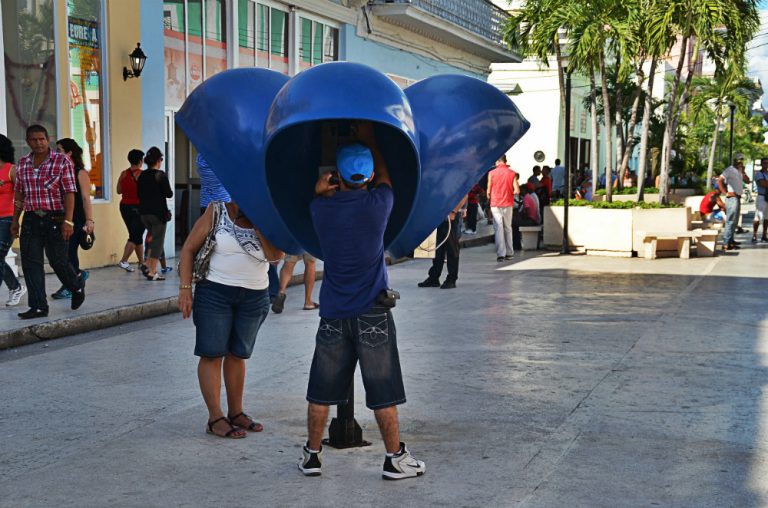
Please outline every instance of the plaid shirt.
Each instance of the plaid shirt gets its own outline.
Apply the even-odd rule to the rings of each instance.
[[[64,211],[63,197],[64,193],[77,193],[73,162],[66,156],[52,151],[39,167],[35,168],[33,163],[34,157],[32,153],[20,158],[18,162],[14,190],[23,193],[25,197],[24,210],[29,211],[41,210],[48,211]]]

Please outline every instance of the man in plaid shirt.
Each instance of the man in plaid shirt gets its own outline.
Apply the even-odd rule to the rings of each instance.
[[[20,238],[22,267],[29,292],[28,301],[30,309],[17,315],[22,319],[46,317],[49,311],[46,297],[43,252],[47,253],[49,263],[64,286],[72,292],[71,309],[79,309],[85,298],[85,280],[77,275],[68,260],[68,241],[73,233],[73,216],[76,187],[73,163],[66,155],[50,151],[47,129],[40,125],[32,125],[26,131],[26,141],[32,152],[19,159],[16,172],[14,210],[11,232],[14,237],[19,236],[19,221],[22,211],[25,212]]]

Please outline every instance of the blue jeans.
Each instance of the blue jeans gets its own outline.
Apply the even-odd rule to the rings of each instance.
[[[723,242],[726,246],[732,243],[734,239],[734,234],[739,217],[741,200],[739,196],[735,196],[733,197],[727,197],[725,202],[726,206],[726,221],[724,229],[724,233]]]
[[[344,319],[321,318],[316,337],[315,350],[310,372],[307,394],[307,401],[321,405],[335,405],[347,403],[354,376],[356,365],[359,361],[366,394],[366,406],[372,410],[386,408],[406,402],[396,340],[396,331],[391,311],[385,307],[375,306],[357,317]]]
[[[10,228],[13,217],[9,216],[0,218],[0,269],[2,274],[2,278],[9,290],[14,290],[19,288],[20,284],[13,272],[12,268],[6,263],[6,257],[10,249],[13,240],[11,236]]]
[[[242,359],[249,359],[252,353],[258,331],[269,311],[269,299],[267,290],[256,290],[222,284],[207,280],[202,280],[196,285],[193,302],[193,321],[196,327],[196,342],[194,355],[206,358],[220,358],[229,354]]]

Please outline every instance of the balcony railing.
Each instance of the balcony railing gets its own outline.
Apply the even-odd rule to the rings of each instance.
[[[400,4],[406,4],[429,13],[444,20],[448,21],[470,32],[480,36],[506,49],[507,47],[503,40],[503,30],[505,21],[509,16],[506,12],[487,0],[374,0],[369,3],[373,5]]]

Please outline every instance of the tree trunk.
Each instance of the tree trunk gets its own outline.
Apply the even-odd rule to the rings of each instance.
[[[667,145],[666,162],[667,166],[666,169],[667,185],[666,192],[667,198],[664,202],[668,202],[669,185],[668,184],[672,149],[676,138],[677,130],[682,110],[685,105],[694,75],[695,66],[697,61],[700,47],[700,40],[697,38],[695,42],[694,49],[688,62],[688,73],[681,92],[676,100],[677,104],[674,110],[671,118],[667,118],[668,125],[671,122],[669,142]],[[661,171],[664,171],[664,166]]]
[[[590,145],[590,162],[592,169],[592,192],[593,200],[596,193],[599,176],[599,158],[598,154],[599,146],[599,129],[597,113],[597,93],[594,67],[592,66],[590,70],[590,93],[592,139]]]
[[[615,103],[615,131],[616,141],[616,159],[618,180],[617,187],[619,188],[623,188],[623,178],[619,171],[618,165],[623,157],[625,143],[624,142],[624,133],[622,113],[623,113],[623,95],[618,87],[618,82],[617,87]]]
[[[671,130],[674,124],[674,119],[678,101],[678,92],[683,66],[686,56],[687,46],[689,41],[689,37],[684,37],[682,41],[678,64],[676,70],[673,81],[666,112],[666,123],[663,138],[660,169],[659,204],[668,204],[668,199],[669,187],[668,183],[669,177],[669,159],[671,156],[672,146],[672,134]]]
[[[565,119],[565,83],[564,70],[562,64],[562,56],[560,48],[559,39],[559,31],[555,36],[554,44],[557,66],[558,78],[560,95],[561,117]]]
[[[610,104],[605,67],[605,60],[603,52],[599,53],[599,62],[601,78],[604,113],[605,133],[606,138],[605,145],[606,185],[605,183],[606,193],[606,201],[612,202],[612,170],[612,150],[613,146]]]
[[[715,130],[713,134],[708,163],[706,182],[706,190],[708,191],[712,189],[712,181],[713,177],[714,161],[719,132],[721,126],[722,120],[719,110],[720,105],[718,103],[718,110],[716,113],[717,118],[717,122]]]
[[[648,142],[650,127],[650,120],[653,114],[652,107],[652,96],[656,72],[656,68],[658,61],[654,59],[651,65],[647,90],[644,101],[644,112],[642,126],[638,170],[638,202],[645,200],[643,192],[648,151]]]
[[[634,133],[637,122],[637,118],[640,102],[640,97],[642,93],[642,88],[645,80],[645,76],[641,67],[637,73],[637,86],[633,93],[633,99],[629,124],[626,133],[626,140],[623,153],[623,158],[619,161],[617,157],[617,162],[619,165],[619,175],[620,181],[624,179],[628,169],[629,161],[634,148]]]

